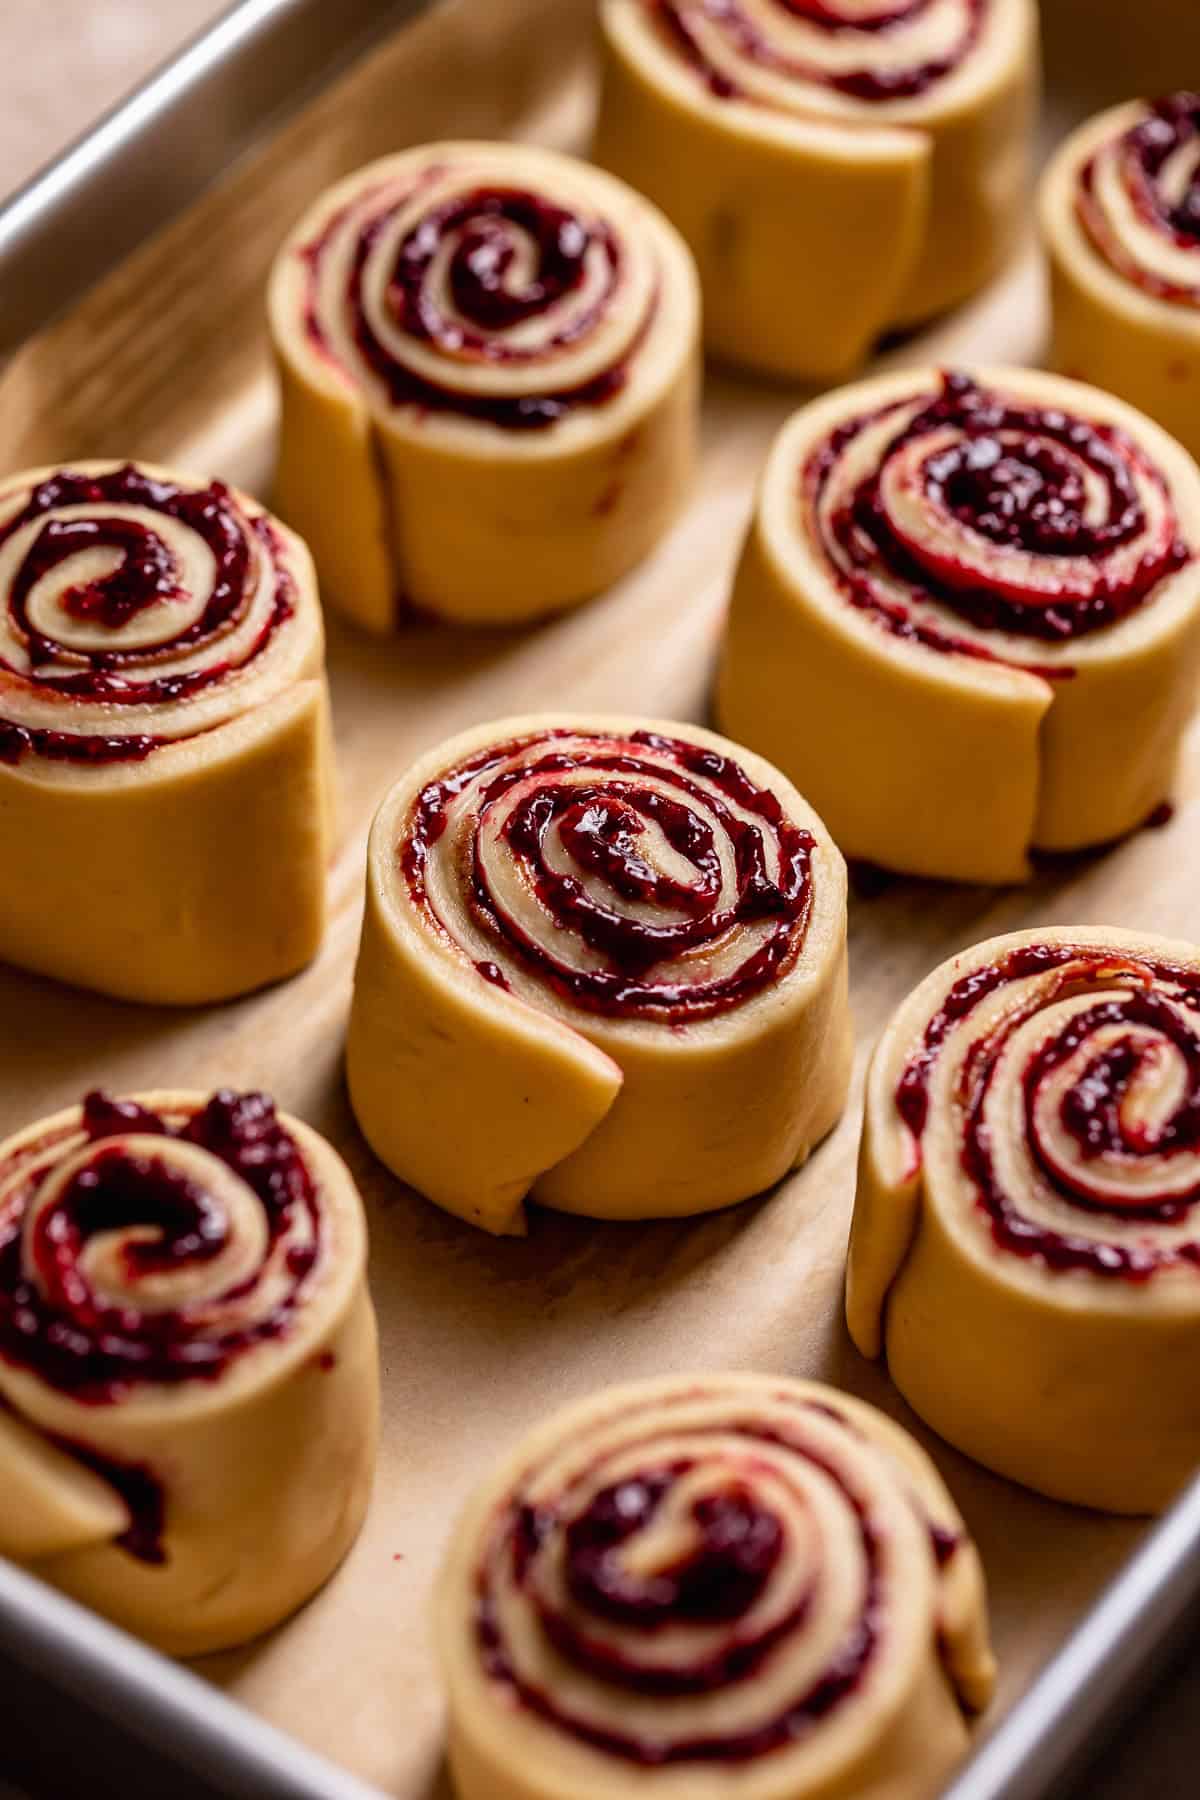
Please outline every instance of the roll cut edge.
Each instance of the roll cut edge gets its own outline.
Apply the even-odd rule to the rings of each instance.
[[[781,0],[603,0],[604,80],[595,143],[597,160],[645,190],[680,230],[697,258],[703,292],[706,343],[719,356],[790,379],[831,380],[852,373],[886,329],[930,317],[964,299],[996,271],[1017,240],[1028,187],[1038,81],[1037,20],[1029,0],[902,0],[867,10],[849,0],[799,6]]]
[[[900,1006],[881,1039],[870,1068],[848,1272],[847,1314],[852,1335],[864,1355],[886,1355],[892,1378],[915,1410],[948,1441],[988,1467],[1054,1498],[1126,1514],[1164,1508],[1200,1462],[1200,1251],[1194,1214],[1200,1189],[1200,1145],[1195,1126],[1200,1088],[1200,953],[1195,946],[1109,928],[1020,932],[985,942],[943,964]]]
[[[283,393],[276,496],[280,511],[310,540],[327,597],[362,627],[387,633],[411,610],[463,625],[523,624],[594,596],[642,561],[672,521],[690,483],[697,443],[699,298],[692,258],[674,230],[649,202],[613,177],[568,157],[526,146],[455,142],[422,147],[372,164],[330,190],[305,216],[278,255],[269,290],[269,319]]]
[[[804,1159],[841,1113],[849,1079],[851,1036],[846,991],[845,867],[819,820],[775,769],[715,735],[687,725],[626,717],[548,714],[506,720],[460,735],[421,758],[384,800],[370,838],[366,909],[346,1053],[351,1099],[367,1139],[391,1169],[439,1205],[496,1233],[524,1229],[523,1199],[595,1217],[683,1216],[725,1206],[765,1189]]]
[[[117,1099],[100,1092],[0,1144],[0,1462],[5,1498],[0,1514],[0,1551],[172,1655],[197,1655],[242,1643],[279,1623],[325,1582],[352,1544],[364,1517],[374,1465],[378,1404],[375,1322],[365,1280],[366,1236],[361,1201],[343,1162],[323,1139],[259,1094],[164,1091]]]
[[[733,590],[716,691],[720,727],[774,761],[813,801],[845,854],[913,874],[989,883],[1027,879],[1030,854],[1099,847],[1139,827],[1170,795],[1182,736],[1195,708],[1200,646],[1200,474],[1184,449],[1143,415],[1101,391],[1032,370],[902,371],[844,389],[803,409],[784,427],[769,456]]]
[[[1200,454],[1200,94],[1185,93],[1113,108],[1084,124],[1060,149],[1043,178],[1039,198],[1040,227],[1051,275],[1053,365],[1070,375],[1095,382],[1146,412],[1196,455]]]
[[[312,562],[304,544],[247,495],[143,463],[83,462],[0,480],[0,825],[6,852],[0,892],[0,959],[123,999],[187,1005],[229,998],[293,973],[314,956],[324,932],[326,871],[334,827],[334,776],[322,622]]]

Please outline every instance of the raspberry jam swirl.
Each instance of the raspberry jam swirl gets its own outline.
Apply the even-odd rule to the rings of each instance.
[[[12,1370],[31,1372],[39,1383],[90,1406],[119,1405],[134,1387],[219,1380],[243,1354],[286,1333],[314,1283],[323,1252],[320,1195],[300,1148],[264,1094],[222,1091],[188,1114],[156,1111],[94,1091],[75,1116],[45,1132],[19,1141],[0,1173],[0,1360]]]
[[[406,156],[390,179],[380,164],[337,191],[331,211],[316,236],[296,251],[304,266],[304,329],[310,343],[383,409],[414,407],[518,430],[542,430],[564,420],[576,407],[600,408],[624,388],[630,363],[654,318],[660,285],[656,250],[634,210],[598,173],[529,152],[481,146],[445,146],[423,167]]]
[[[1075,203],[1077,219],[1092,248],[1112,270],[1152,298],[1190,309],[1200,309],[1200,94],[1182,93],[1147,104],[1129,125],[1101,144],[1078,171]]]
[[[715,96],[741,99],[787,111],[876,111],[881,103],[919,100],[954,74],[975,51],[998,0],[640,0],[667,39],[698,70]]]
[[[787,818],[776,794],[760,786],[733,760],[710,747],[641,730],[624,737],[563,729],[546,731],[485,749],[423,788],[397,853],[413,899],[439,931],[468,956],[484,979],[536,1001],[547,994],[593,1014],[678,1024],[718,1014],[758,995],[791,967],[803,948],[812,904],[814,838]]]
[[[1036,1260],[1049,1271],[1085,1271],[1091,1276],[1142,1283],[1171,1268],[1200,1266],[1200,1233],[1195,1212],[1200,1199],[1200,971],[1090,943],[1023,943],[955,980],[941,998],[899,1080],[894,1105],[913,1141],[917,1168],[933,1111],[952,1105],[955,1137],[961,1139],[961,1169],[982,1222],[1001,1252]]]
[[[192,486],[130,464],[96,465],[50,472],[0,488],[0,763],[18,764],[27,756],[83,766],[146,759],[162,746],[213,730],[277,685],[291,654],[288,626],[296,610],[296,588],[284,539],[266,516],[220,483]]]
[[[918,392],[843,422],[812,451],[800,475],[802,523],[847,601],[892,635],[933,648],[1067,676],[1071,644],[1115,624],[1153,601],[1160,586],[1190,560],[1166,477],[1139,445],[1120,428],[980,385],[968,375],[949,373],[934,392]]]
[[[982,1701],[990,1681],[986,1646],[965,1644],[968,1602],[951,1610],[944,1593],[956,1581],[976,1601],[974,1551],[933,1471],[901,1462],[871,1409],[815,1384],[736,1376],[655,1383],[602,1396],[541,1432],[538,1445],[471,1532],[473,1611],[468,1655],[494,1702],[534,1719],[542,1732],[599,1753],[639,1772],[779,1764],[776,1794],[823,1792],[830,1765],[888,1762],[898,1694],[927,1681],[940,1661],[936,1686]]]

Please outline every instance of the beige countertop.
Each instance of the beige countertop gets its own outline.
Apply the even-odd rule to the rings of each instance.
[[[0,0],[0,193],[12,190],[192,33],[224,9],[223,0]],[[1162,1691],[1106,1757],[1106,1774],[1088,1780],[1078,1800],[1187,1800],[1200,1793],[1200,1673],[1193,1666]]]
[[[224,9],[224,0],[0,0],[0,192],[13,189],[189,36]]]

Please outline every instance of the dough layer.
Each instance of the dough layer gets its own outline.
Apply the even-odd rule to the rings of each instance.
[[[1193,1127],[1200,1062],[1200,950],[1124,930],[1069,929],[1019,933],[985,942],[943,964],[900,1006],[879,1043],[870,1070],[848,1274],[847,1311],[852,1337],[866,1356],[886,1355],[893,1380],[917,1412],[951,1443],[991,1468],[1051,1497],[1126,1514],[1164,1508],[1200,1463],[1200,1251],[1194,1218],[1200,1163]]]
[[[238,995],[294,972],[314,956],[325,928],[325,877],[333,830],[333,767],[321,615],[311,560],[303,543],[243,494],[148,465],[90,462],[22,474],[0,484],[0,834],[6,847],[6,878],[0,885],[0,959],[125,999],[172,1004],[204,1003]]]
[[[1200,475],[1186,451],[1141,414],[1100,391],[1034,371],[1003,369],[957,373],[904,371],[841,390],[804,408],[784,427],[770,454],[735,583],[718,678],[717,715],[722,728],[772,760],[812,799],[845,855],[915,874],[986,883],[1026,879],[1029,850],[1068,851],[1105,843],[1139,827],[1170,793],[1181,736],[1194,709],[1200,646]]]
[[[525,146],[462,142],[431,145],[374,163],[331,189],[305,216],[279,254],[270,285],[269,313],[284,402],[276,492],[280,511],[311,543],[326,596],[367,630],[389,632],[407,607],[466,625],[522,624],[596,595],[643,559],[674,519],[691,479],[697,430],[699,301],[694,266],[677,233],[639,193],[577,160]]]
[[[1146,412],[1196,455],[1200,454],[1200,189],[1200,105],[1192,94],[1153,103],[1136,102],[1112,109],[1084,125],[1063,145],[1043,179],[1039,205],[1041,230],[1051,272],[1054,365],[1070,375],[1096,382]]]
[[[1038,78],[1037,21],[1029,0],[924,0],[875,8],[868,22],[852,0],[838,0],[804,15],[781,0],[603,0],[604,84],[595,145],[596,160],[644,190],[679,228],[696,258],[703,290],[705,342],[715,354],[784,378],[829,381],[854,371],[886,329],[933,316],[967,297],[1002,265],[1019,233],[1027,189]],[[882,31],[874,21],[893,12],[897,17]]]
[[[986,1705],[994,1685],[983,1580],[977,1553],[934,1467],[908,1435],[872,1408],[824,1386],[766,1375],[697,1375],[609,1389],[543,1423],[480,1487],[454,1530],[435,1598],[436,1647],[450,1698],[450,1762],[462,1800],[625,1800],[632,1794],[727,1800],[930,1800],[969,1742],[965,1713]]]
[[[347,1047],[351,1101],[366,1137],[387,1166],[439,1205],[495,1233],[523,1230],[525,1196],[559,1209],[609,1219],[688,1215],[726,1206],[767,1188],[804,1159],[840,1116],[850,1074],[851,1032],[846,999],[845,868],[819,820],[775,769],[711,733],[678,723],[566,714],[509,719],[465,733],[423,756],[387,796],[371,830],[366,909]]]
[[[277,1624],[326,1581],[353,1542],[365,1512],[374,1464],[378,1403],[375,1321],[365,1281],[366,1235],[361,1203],[346,1166],[323,1139],[258,1095],[171,1092],[113,1102],[103,1095],[36,1124],[0,1146],[0,1454],[6,1503],[0,1511],[0,1551],[167,1652],[188,1657],[240,1644]]]

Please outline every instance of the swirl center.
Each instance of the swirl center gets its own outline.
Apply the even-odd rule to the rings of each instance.
[[[1184,1013],[1158,992],[1137,991],[1096,1004],[1084,1003],[1056,1027],[1030,1061],[1024,1077],[1026,1133],[1039,1163],[1056,1188],[1078,1204],[1121,1216],[1152,1218],[1168,1224],[1187,1218],[1190,1203],[1200,1195],[1200,1039]]]
[[[1162,1269],[1200,1263],[1192,1216],[1200,1196],[1200,973],[1069,944],[1022,946],[957,982],[927,1026],[921,1048],[908,1060],[895,1094],[896,1108],[916,1141],[918,1169],[934,1074],[943,1056],[961,1136],[961,1164],[997,1245],[1009,1253],[1037,1259],[1050,1268],[1144,1282]]]
[[[171,1383],[219,1376],[238,1354],[285,1332],[321,1248],[319,1198],[297,1147],[264,1096],[218,1093],[195,1115],[175,1121],[93,1093],[84,1104],[80,1135],[52,1139],[0,1176],[0,1356],[74,1397],[100,1404],[117,1398],[131,1382]]]
[[[146,1314],[220,1295],[254,1275],[268,1249],[268,1230],[260,1204],[227,1164],[200,1147],[159,1136],[134,1136],[90,1146],[63,1164],[45,1183],[25,1219],[23,1266],[50,1310],[73,1314],[77,1324],[92,1331],[101,1330],[105,1308],[134,1308]]]
[[[691,1388],[660,1423],[639,1416],[606,1419],[544,1467],[530,1469],[498,1515],[478,1574],[477,1642],[486,1673],[556,1728],[631,1763],[652,1766],[747,1763],[799,1743],[870,1678],[881,1644],[878,1621],[887,1603],[889,1550],[877,1537],[871,1519],[877,1472],[852,1428],[824,1403],[772,1404],[761,1421],[710,1406]],[[913,1519],[915,1550],[924,1535],[931,1574],[936,1556],[932,1531]]]
[[[638,353],[659,318],[660,287],[669,279],[652,224],[621,189],[546,153],[446,145],[395,174],[365,175],[360,191],[326,216],[313,238],[298,248],[304,336],[357,387],[373,410],[411,409],[503,429],[541,431],[562,423],[577,409],[605,407],[637,379]]]
[[[495,982],[529,978],[585,1009],[618,1017],[701,1018],[743,1002],[792,965],[802,946],[812,902],[814,838],[786,818],[775,794],[757,787],[733,761],[711,750],[640,731],[626,740],[562,731],[494,748],[428,786],[418,799],[401,855],[411,894]]]
[[[454,199],[422,218],[401,243],[388,295],[398,326],[415,337],[436,340],[444,351],[468,349],[503,360],[521,355],[520,343],[511,340],[516,329],[550,311],[583,286],[594,250],[615,268],[615,247],[571,212],[527,192],[482,189]],[[458,318],[449,320],[435,298],[438,273]],[[569,336],[586,329],[587,319],[574,321]],[[509,341],[491,342],[498,333]],[[462,327],[474,326],[473,336]]]
[[[34,667],[55,662],[64,648],[74,651],[90,673],[74,680],[73,693],[106,695],[116,684],[105,678],[127,666],[131,674],[147,648],[166,643],[174,650],[217,634],[242,607],[249,569],[249,547],[221,486],[192,493],[155,480],[128,466],[98,478],[63,472],[42,483],[0,528],[0,552],[7,578],[8,612]],[[181,613],[171,602],[186,602]]]
[[[1075,205],[1079,226],[1097,254],[1125,279],[1159,301],[1200,308],[1200,95],[1185,92],[1155,102],[1138,122],[1093,153],[1079,170]]]
[[[651,1630],[672,1619],[707,1624],[730,1621],[750,1612],[761,1596],[784,1548],[781,1522],[746,1485],[731,1481],[689,1500],[682,1519],[664,1516],[683,1469],[652,1471],[602,1490],[566,1529],[568,1589],[579,1607],[639,1630]]]
[[[267,655],[277,632],[293,615],[295,591],[279,535],[265,516],[245,513],[236,496],[219,483],[192,489],[126,464],[96,474],[61,470],[35,486],[0,497],[0,762],[17,762],[30,751],[49,759],[91,764],[146,758],[162,745],[212,728],[226,717],[229,698],[218,691]]]
[[[987,640],[995,632],[1059,645],[1112,626],[1152,600],[1160,586],[1190,560],[1165,477],[1118,428],[980,388],[969,376],[950,373],[933,397],[892,402],[839,428],[808,459],[801,484],[816,536],[846,599],[890,632],[940,650],[987,658],[1002,656]],[[1040,672],[1065,676],[1070,669],[1056,663]],[[1016,645],[1002,660],[1021,662]]]
[[[59,604],[68,618],[113,629],[123,627],[147,607],[182,597],[175,564],[163,540],[131,519],[112,517],[105,520],[84,517],[72,519],[50,518],[26,560],[12,598],[18,608],[25,604],[32,588],[50,573],[58,573],[63,582]],[[81,565],[86,557],[88,565],[62,568],[78,558]]]
[[[717,97],[742,99],[788,111],[800,111],[824,94],[867,106],[919,98],[952,74],[973,51],[983,31],[993,0],[772,0],[642,0],[666,37],[704,76]]]

